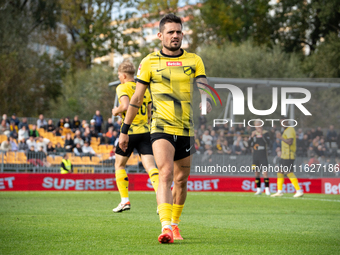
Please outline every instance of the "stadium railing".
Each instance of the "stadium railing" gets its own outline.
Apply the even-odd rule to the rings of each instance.
[[[192,162],[191,171],[191,175],[230,176],[236,177],[255,176],[251,169],[252,161],[252,155],[213,155],[207,161],[202,161],[202,155],[194,153]],[[32,160],[28,160],[24,152],[4,152],[0,154],[0,171],[3,173],[9,172],[26,173],[59,173],[61,164],[62,156],[56,154],[45,157],[36,157]],[[114,173],[114,156],[110,156],[110,153],[101,152],[93,156],[86,155],[80,156],[76,156],[72,153],[68,153],[70,159],[73,166],[77,173],[83,172],[92,173]],[[321,163],[311,167],[306,167],[309,158],[297,157],[294,163],[295,166],[293,170],[297,176],[307,178],[319,178],[323,177],[332,178],[340,178],[340,172],[335,170],[340,167],[339,163],[336,168],[336,163],[335,158],[331,159],[326,163]],[[145,172],[138,154],[132,154],[127,163],[126,172],[132,172],[141,173]],[[269,164],[272,168],[268,170],[269,177],[276,177],[278,169],[278,159],[272,156],[268,156],[268,160]]]

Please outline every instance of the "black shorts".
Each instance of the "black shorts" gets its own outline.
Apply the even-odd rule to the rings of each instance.
[[[196,151],[194,144],[195,146],[195,141],[194,137],[186,136],[180,136],[172,135],[165,133],[155,133],[151,134],[151,143],[155,142],[155,141],[160,139],[164,139],[168,141],[172,144],[175,149],[174,161],[176,161],[187,157],[195,153]]]
[[[117,145],[116,150],[116,154],[123,156],[130,157],[130,156],[135,148],[138,151],[139,155],[152,155],[152,148],[150,140],[150,133],[141,133],[143,134],[139,134],[129,135],[129,138],[128,147],[125,153],[119,146],[119,142]]]
[[[254,166],[254,165],[257,167],[253,169],[253,171],[258,172],[262,172],[263,170],[262,166],[263,166],[267,167],[268,170],[268,161],[268,160],[266,156],[261,156],[263,157],[258,157],[254,158],[253,156],[253,161],[252,165]]]
[[[290,172],[294,171],[294,167],[293,167],[295,159],[280,159],[280,168],[283,170],[280,172]]]

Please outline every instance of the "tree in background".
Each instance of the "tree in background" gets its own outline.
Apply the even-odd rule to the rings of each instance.
[[[50,101],[56,99],[60,94],[61,82],[60,69],[56,63],[45,54],[41,54],[35,49],[38,44],[37,35],[50,28],[54,28],[58,19],[59,11],[59,6],[55,1],[41,0],[35,1],[2,1],[0,4],[0,92],[2,96],[0,103],[1,112],[5,113],[30,116],[38,114],[48,109]]]

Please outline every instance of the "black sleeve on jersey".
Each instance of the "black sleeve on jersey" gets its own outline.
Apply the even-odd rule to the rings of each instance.
[[[195,77],[195,79],[202,78],[206,78],[206,75],[199,75]]]
[[[141,83],[145,85],[149,85],[151,83],[147,82],[146,82],[140,79],[136,79],[136,83],[137,82]]]

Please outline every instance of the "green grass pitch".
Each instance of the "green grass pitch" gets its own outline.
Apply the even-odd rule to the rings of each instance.
[[[291,194],[280,198],[271,198],[264,195],[256,197],[251,193],[189,193],[183,212],[180,226],[184,241],[177,241],[173,244],[159,244],[157,240],[161,227],[156,211],[155,193],[149,192],[130,192],[132,210],[117,214],[113,214],[112,210],[120,200],[118,192],[1,192],[0,197],[0,254],[192,254],[340,254],[340,196],[322,195],[306,195],[301,199],[293,199]]]

